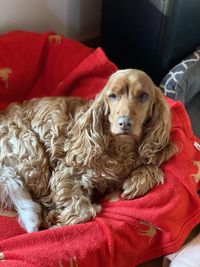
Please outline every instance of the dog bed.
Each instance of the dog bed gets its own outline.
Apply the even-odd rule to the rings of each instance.
[[[192,228],[200,222],[200,202],[197,192],[200,188],[200,140],[193,134],[187,114],[181,102],[176,102],[168,98],[167,99],[172,111],[172,128],[171,135],[180,152],[162,166],[165,176],[165,183],[154,188],[144,196],[130,201],[125,201],[120,198],[120,192],[112,193],[101,200],[102,212],[94,219],[87,223],[42,231],[28,234],[19,226],[15,212],[7,210],[1,211],[0,220],[0,265],[4,266],[21,267],[41,266],[92,267],[133,267],[142,262],[162,255],[171,253],[180,248]],[[0,37],[0,107],[4,109],[10,102],[50,95],[74,95],[92,99],[104,86],[110,74],[117,70],[116,66],[108,60],[101,48],[94,50],[74,41],[52,33],[11,32]]]

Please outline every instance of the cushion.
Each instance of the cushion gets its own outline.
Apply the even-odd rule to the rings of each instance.
[[[199,80],[200,74],[200,47],[198,47],[194,53],[190,55],[190,56],[183,60],[169,71],[169,73],[165,76],[161,82],[160,86],[164,91],[167,96],[175,100],[180,100],[184,103],[188,103],[198,92],[200,92]]]
[[[200,46],[194,53],[170,70],[169,72],[163,79],[160,86],[164,91],[167,96],[175,100],[179,100],[183,102],[186,106],[187,111],[190,117],[194,133],[200,137],[200,125],[199,121],[200,109]]]
[[[200,222],[200,203],[197,191],[200,187],[200,140],[193,134],[188,116],[182,104],[166,98],[172,112],[172,138],[181,151],[162,166],[165,176],[165,183],[155,187],[142,197],[127,201],[121,199],[120,192],[116,192],[101,200],[102,212],[95,218],[87,223],[40,231],[35,233],[28,234],[20,227],[15,213],[11,211],[0,211],[0,259],[2,265],[15,267],[52,266],[75,266],[86,267],[91,266],[100,267],[105,266],[130,267],[153,258],[176,251],[183,243],[191,229]],[[50,33],[41,34],[26,32],[13,32],[0,37],[0,69],[2,70],[0,80],[0,99],[1,107],[5,107],[10,101],[21,101],[32,97],[48,95],[79,95],[87,98],[91,98],[102,89],[111,73],[117,69],[100,48],[94,50],[86,47],[81,44],[60,36]]]

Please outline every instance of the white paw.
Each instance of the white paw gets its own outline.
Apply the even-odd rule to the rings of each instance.
[[[25,207],[18,209],[19,222],[24,229],[29,233],[38,231],[41,223],[41,208],[39,204],[35,202],[31,201],[31,205],[27,205],[27,201]]]
[[[32,211],[30,211],[26,210],[21,213],[19,213],[19,222],[24,229],[29,233],[38,231],[39,230],[40,222],[41,224],[38,214]]]

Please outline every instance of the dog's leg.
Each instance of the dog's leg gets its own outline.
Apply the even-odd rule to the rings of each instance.
[[[65,166],[65,168],[61,168],[53,174],[51,182],[52,198],[54,208],[48,215],[47,221],[50,226],[54,225],[54,224],[58,226],[82,223],[88,221],[94,217],[99,213],[101,209],[100,205],[93,204],[91,201],[93,190],[92,180],[91,173],[75,168]]]
[[[159,167],[151,165],[145,165],[147,166],[142,166],[138,168],[131,173],[130,177],[126,179],[123,185],[123,189],[122,198],[127,199],[132,199],[136,197],[141,196],[145,194],[152,188],[156,185],[163,182],[164,175],[162,171]]]
[[[71,200],[69,200],[67,204],[66,202],[66,207],[62,209],[58,209],[52,212],[54,213],[55,211],[56,219],[55,223],[56,225],[57,226],[69,225],[83,223],[88,221],[95,217],[101,210],[101,206],[96,204],[92,204],[89,198],[83,195],[79,196],[74,195]],[[53,215],[52,213],[51,216]]]
[[[12,168],[4,166],[0,170],[0,194],[1,206],[5,207],[9,206],[12,207],[14,206],[17,212],[19,217],[19,221],[23,228],[28,232],[33,232],[38,230],[40,224],[41,208],[39,204],[32,200],[31,196],[21,179],[14,171]]]
[[[69,200],[65,208],[61,209],[58,209],[50,211],[47,218],[47,223],[48,227],[52,227],[53,228],[62,226],[67,225],[77,224],[87,222],[94,218],[101,210],[101,206],[97,204],[91,204],[90,200],[85,198],[82,196],[81,200],[73,196],[73,200]]]

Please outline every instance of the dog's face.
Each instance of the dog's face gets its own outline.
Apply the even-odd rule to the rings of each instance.
[[[109,117],[110,127],[112,134],[122,136],[132,136],[136,138],[140,137],[144,125],[148,120],[152,114],[153,107],[155,100],[156,90],[158,90],[150,78],[144,72],[136,70],[121,70],[113,74],[109,80],[106,87],[105,92],[106,101],[109,107]]]

